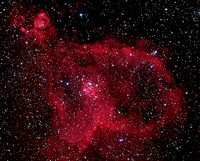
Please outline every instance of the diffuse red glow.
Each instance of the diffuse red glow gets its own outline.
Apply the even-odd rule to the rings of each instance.
[[[29,13],[30,11],[29,12],[24,9],[27,12],[20,11],[14,11],[16,10],[15,8],[13,12],[15,13],[16,12],[16,15],[14,15],[12,25],[15,27],[20,28],[21,32],[25,34],[26,36],[33,37],[36,41],[38,43],[43,47],[46,48],[48,48],[57,36],[56,30],[54,26],[52,26],[50,18],[49,18],[47,13],[45,11],[41,10],[34,16]],[[28,13],[30,14],[27,14]]]
[[[56,137],[48,138],[49,149],[43,152],[49,159],[53,159],[57,158],[65,160],[75,160],[80,158],[92,144],[99,152],[101,156],[116,160],[126,160],[131,157],[137,160],[143,160],[145,156],[139,154],[149,150],[143,147],[151,140],[160,137],[162,129],[170,127],[170,122],[181,121],[182,115],[181,111],[182,105],[182,90],[174,85],[174,81],[170,72],[165,67],[164,62],[153,53],[147,52],[142,41],[138,41],[138,46],[131,47],[123,44],[112,38],[106,38],[106,39],[90,44],[79,45],[72,42],[63,43],[57,42],[56,51],[54,54],[47,54],[43,57],[38,58],[38,67],[44,58],[46,60],[42,66],[46,69],[44,75],[48,76],[48,88],[43,90],[43,95],[47,100],[53,111],[52,122],[52,128]],[[14,24],[21,26],[21,31],[36,38],[38,43],[44,48],[50,49],[47,44],[56,40],[56,29],[51,24],[50,19],[45,12],[41,12],[35,17],[33,27],[30,29],[22,27],[24,20],[23,15],[21,21],[14,20]],[[123,155],[118,154],[123,153]]]
[[[177,117],[181,118],[182,97],[182,93],[181,89],[174,86],[170,72],[166,70],[162,61],[152,54],[138,49],[131,49],[113,39],[94,43],[91,45],[83,45],[82,49],[73,49],[65,51],[64,56],[60,62],[60,65],[56,64],[57,68],[53,68],[54,72],[49,78],[50,83],[49,94],[50,94],[49,101],[54,108],[53,127],[57,134],[68,143],[79,148],[77,152],[81,156],[95,137],[94,135],[95,131],[100,129],[102,132],[101,134],[104,139],[101,142],[101,155],[112,158],[114,149],[116,153],[124,148],[127,140],[127,144],[131,144],[132,153],[119,157],[119,161],[131,156],[135,148],[137,149],[140,144],[144,144],[151,140],[160,136],[163,128],[166,128],[166,123],[172,122],[176,121]],[[107,148],[112,145],[112,150]],[[122,137],[123,143],[119,142]]]

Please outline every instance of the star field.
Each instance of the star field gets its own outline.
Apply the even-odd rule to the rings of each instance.
[[[1,72],[0,102],[1,110],[0,121],[1,125],[0,150],[2,160],[94,160],[129,160],[133,161],[158,160],[199,160],[199,154],[199,85],[198,81],[199,75],[199,11],[198,2],[182,1],[165,1],[161,2],[141,1],[104,1],[100,2],[90,1],[72,1],[1,1],[2,8],[1,56],[1,62],[0,66]]]

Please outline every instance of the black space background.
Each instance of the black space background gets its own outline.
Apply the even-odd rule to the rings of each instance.
[[[178,150],[171,144],[167,147],[165,141],[161,141],[160,145],[164,150],[167,155],[165,160],[196,160],[200,159],[200,127],[199,86],[200,82],[199,75],[200,36],[199,30],[200,16],[200,1],[182,0],[167,0],[153,1],[137,0],[133,1],[127,0],[127,2],[122,0],[104,1],[106,2],[95,0],[87,1],[83,1],[83,5],[79,8],[77,12],[73,17],[69,19],[70,12],[66,12],[64,16],[60,17],[56,10],[52,12],[51,7],[54,6],[59,10],[59,6],[63,6],[67,3],[73,6],[76,2],[71,0],[65,2],[57,0],[36,1],[23,1],[27,6],[32,3],[39,7],[48,11],[52,17],[53,23],[56,27],[60,36],[72,35],[72,26],[79,31],[76,40],[80,43],[90,43],[107,35],[119,35],[123,37],[127,37],[131,36],[142,37],[151,40],[160,46],[168,48],[173,53],[167,67],[171,70],[176,81],[177,86],[183,86],[187,93],[184,101],[186,108],[192,108],[187,117],[187,123],[183,128],[184,137],[175,144],[182,146]],[[0,105],[1,109],[0,116],[0,153],[6,155],[8,159],[21,158],[23,151],[29,151],[20,148],[19,142],[25,141],[27,136],[33,137],[32,131],[36,131],[46,130],[42,127],[36,130],[33,126],[27,133],[26,127],[22,128],[21,134],[12,135],[16,129],[12,126],[16,124],[20,114],[20,110],[19,106],[27,106],[22,97],[20,86],[16,77],[13,76],[17,69],[20,59],[17,51],[19,47],[17,42],[13,42],[14,38],[11,36],[19,33],[19,29],[13,29],[9,27],[9,17],[7,17],[14,1],[10,2],[4,0],[0,2],[1,6],[1,33],[0,58],[1,62],[0,67]],[[33,93],[36,91],[29,91],[29,94],[34,97],[33,100],[38,98]],[[48,120],[48,118],[43,118],[42,113],[36,117],[42,120]],[[94,33],[92,29],[101,27],[103,29]],[[32,111],[33,115],[38,113],[32,109],[27,110],[25,112]],[[78,15],[84,13],[83,19]],[[32,107],[37,106],[37,103],[33,103]]]

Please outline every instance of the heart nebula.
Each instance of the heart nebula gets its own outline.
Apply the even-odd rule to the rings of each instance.
[[[53,114],[51,119],[52,123],[52,136],[49,136],[42,144],[47,145],[39,153],[47,159],[74,160],[83,160],[86,155],[89,160],[94,160],[94,156],[98,156],[98,160],[132,160],[145,160],[152,154],[157,155],[157,151],[153,149],[153,140],[159,139],[178,124],[183,123],[182,100],[182,89],[176,86],[170,71],[165,66],[165,60],[158,56],[161,52],[154,50],[147,50],[144,41],[137,40],[135,45],[122,43],[114,37],[109,37],[94,42],[90,44],[85,44],[81,45],[70,40],[66,41],[58,40],[56,30],[46,12],[40,11],[41,12],[29,18],[33,21],[32,27],[27,27],[24,15],[15,16],[13,22],[14,27],[19,27],[24,39],[30,38],[34,38],[32,44],[42,49],[45,54],[35,56],[33,61],[37,64],[36,68],[43,69],[39,76],[46,78],[45,84],[41,91],[42,95],[50,107]]]
[[[166,69],[162,60],[155,55],[155,53],[150,53],[140,48],[134,48],[123,44],[114,39],[106,39],[93,44],[77,45],[73,47],[62,45],[52,59],[52,66],[48,69],[48,73],[49,88],[44,92],[52,108],[53,114],[52,120],[53,124],[53,128],[56,136],[67,144],[63,149],[66,158],[73,160],[79,158],[93,146],[97,149],[102,157],[108,157],[115,160],[125,160],[135,155],[135,159],[139,158],[140,161],[146,157],[138,154],[148,150],[140,146],[145,144],[154,139],[159,138],[162,134],[162,129],[172,127],[173,123],[181,120],[182,94],[182,90],[176,87],[170,72]],[[60,153],[57,149],[51,153]],[[50,155],[49,150],[47,155]]]

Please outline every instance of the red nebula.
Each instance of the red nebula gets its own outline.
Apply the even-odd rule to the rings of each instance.
[[[94,149],[98,152],[101,157],[113,160],[127,160],[132,157],[135,160],[144,160],[150,152],[151,147],[148,143],[152,140],[161,137],[163,129],[171,129],[176,122],[180,123],[183,121],[182,110],[182,89],[176,86],[170,72],[165,67],[165,63],[162,59],[158,57],[159,53],[157,50],[151,52],[146,50],[145,42],[141,40],[136,41],[136,45],[131,44],[127,45],[120,42],[115,38],[106,38],[90,44],[79,45],[72,42],[60,43],[56,39],[56,30],[46,12],[42,11],[35,16],[33,23],[32,28],[23,27],[24,19],[22,15],[20,21],[14,20],[15,24],[21,26],[21,30],[27,36],[33,36],[42,47],[49,50],[46,55],[36,58],[37,66],[43,68],[43,75],[48,78],[48,83],[42,91],[43,96],[46,100],[53,111],[52,122],[53,135],[46,140],[48,147],[40,152],[49,159],[72,160],[81,159],[84,154],[87,154]],[[50,53],[51,51],[48,44],[55,40],[57,41],[55,53]]]
[[[34,16],[29,16],[26,14],[27,12],[19,14],[20,11],[16,11],[18,14],[13,17],[13,23],[12,23],[14,27],[19,27],[22,33],[23,33],[27,36],[32,37],[34,37],[35,41],[41,45],[42,47],[47,48],[51,46],[52,46],[51,41],[52,43],[57,36],[57,33],[55,27],[51,25],[51,20],[46,12],[42,10],[40,10],[38,14]],[[25,20],[26,18],[26,22]]]
[[[160,137],[162,129],[171,127],[174,122],[181,121],[182,115],[181,111],[182,105],[182,90],[174,85],[174,81],[169,71],[165,67],[163,62],[153,53],[146,52],[140,48],[134,48],[128,47],[114,39],[106,39],[93,44],[77,45],[73,48],[68,46],[63,45],[54,57],[52,67],[47,69],[49,74],[49,88],[43,93],[47,93],[48,102],[51,104],[54,115],[52,118],[54,132],[59,138],[67,143],[73,148],[64,156],[73,160],[72,152],[76,151],[76,158],[80,158],[91,144],[93,145],[93,140],[98,140],[99,137],[103,138],[97,146],[100,154],[104,157],[111,158],[115,160],[126,160],[134,154],[136,155],[139,151],[144,153],[144,149],[141,145],[145,145],[151,140]],[[138,155],[132,158],[140,160],[146,157]],[[101,131],[99,135],[95,135],[99,131]],[[117,156],[120,152],[124,154]],[[77,150],[73,150],[75,146]]]

